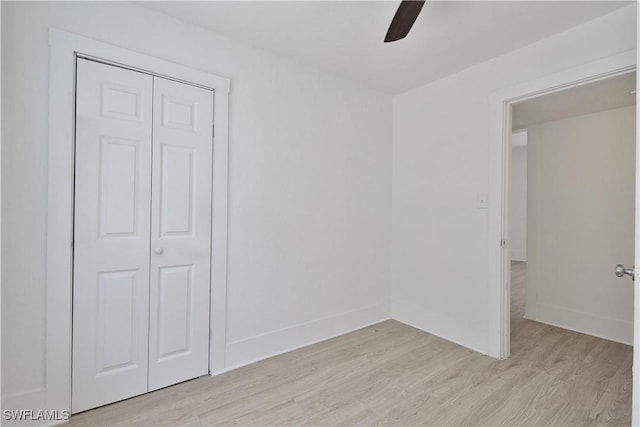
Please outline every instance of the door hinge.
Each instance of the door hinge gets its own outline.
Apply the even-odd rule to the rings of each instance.
[[[507,240],[505,239],[501,239],[500,244],[501,248],[506,248],[507,244]]]

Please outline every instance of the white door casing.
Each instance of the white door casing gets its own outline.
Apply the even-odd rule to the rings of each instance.
[[[610,57],[604,58],[531,81],[496,91],[490,96],[491,112],[490,144],[489,157],[489,232],[488,249],[489,259],[488,318],[489,341],[487,345],[487,353],[491,356],[501,359],[509,358],[510,352],[510,279],[509,241],[507,221],[508,213],[509,156],[510,152],[509,138],[511,133],[511,104],[568,88],[630,72],[636,70],[636,51],[627,51]]]
[[[151,168],[152,76],[86,60],[78,60],[77,72],[76,171],[75,211],[73,327],[73,413],[147,392],[149,260]]]
[[[149,361],[149,390],[153,390],[206,374],[208,370],[209,344],[210,243],[211,227],[211,183],[213,92],[208,90],[161,78],[154,77],[153,142],[153,185],[152,208]]]

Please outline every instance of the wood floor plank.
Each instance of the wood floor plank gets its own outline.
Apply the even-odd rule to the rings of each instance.
[[[625,345],[531,321],[524,318],[526,267],[525,263],[512,263],[512,317],[511,357],[503,361],[496,360],[395,321],[387,321],[345,335],[240,368],[215,377],[204,377],[73,416],[67,426],[209,426],[214,425],[237,426],[384,426],[414,425],[551,426],[629,425],[631,420],[631,378],[632,348]]]

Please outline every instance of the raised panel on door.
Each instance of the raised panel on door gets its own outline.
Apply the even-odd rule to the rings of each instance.
[[[149,364],[149,389],[153,390],[208,373],[209,335],[211,203],[212,131],[213,92],[208,90],[156,77],[154,83],[153,174],[153,189],[152,206]]]
[[[149,271],[152,111],[152,76],[86,60],[79,59],[77,65],[75,213],[74,236],[73,335],[72,409],[75,413],[147,392]]]

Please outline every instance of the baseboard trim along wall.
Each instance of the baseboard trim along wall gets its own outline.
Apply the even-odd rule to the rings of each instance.
[[[459,339],[453,338],[451,333],[440,333],[431,327],[438,322],[428,318],[428,314],[425,313],[425,309],[418,304],[398,301],[391,302],[391,318],[399,322],[413,327],[425,332],[443,339],[450,342],[472,350],[481,354],[488,355],[486,351],[481,349],[479,345],[470,343]]]
[[[3,393],[2,398],[3,402],[3,410],[35,410],[47,408],[47,391],[44,386],[37,388],[15,392]],[[48,424],[41,422],[33,421],[28,423],[21,420],[5,420],[3,412],[1,425],[6,426],[44,425],[51,425],[58,424],[58,422],[51,422]]]
[[[511,256],[511,261],[526,262],[526,256],[524,252],[525,251],[512,251]]]
[[[376,305],[331,316],[259,335],[227,344],[226,351],[227,371],[255,362],[336,337],[379,322],[390,319],[390,312],[388,303],[381,303]]]
[[[629,345],[633,344],[633,323],[624,321],[617,319],[613,319],[571,309],[545,304],[538,304],[533,306],[531,311],[527,306],[528,319],[597,337]]]

